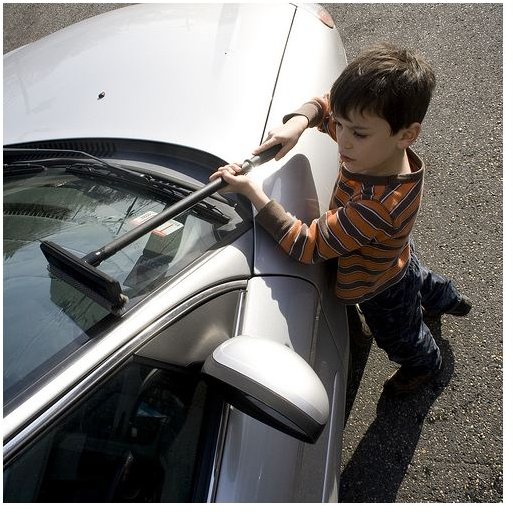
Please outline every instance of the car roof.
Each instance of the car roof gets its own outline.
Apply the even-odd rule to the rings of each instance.
[[[4,144],[49,140],[94,137],[112,137],[167,142],[201,149],[227,160],[236,160],[256,147],[261,140],[281,61],[296,7],[289,4],[192,4],[144,4],[118,9],[73,25],[6,55],[4,61]]]

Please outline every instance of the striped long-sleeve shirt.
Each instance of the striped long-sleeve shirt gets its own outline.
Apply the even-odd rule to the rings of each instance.
[[[274,238],[291,257],[303,263],[315,263],[328,259],[338,258],[336,295],[346,303],[353,304],[367,300],[399,281],[405,273],[410,256],[409,237],[420,206],[423,186],[424,165],[418,156],[409,149],[408,154],[412,173],[382,177],[350,173],[341,163],[338,177],[328,211],[309,224],[304,223],[285,211],[281,205],[272,199],[258,214],[256,219]],[[307,111],[310,124],[335,136],[326,120],[324,104],[315,100],[296,112],[303,114]],[[312,107],[317,105],[317,112],[312,117]]]

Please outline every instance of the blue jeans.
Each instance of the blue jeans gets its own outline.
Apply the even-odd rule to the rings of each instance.
[[[386,352],[389,359],[416,373],[420,373],[437,369],[441,364],[440,351],[429,329],[423,321],[422,305],[429,312],[440,314],[455,306],[461,298],[451,281],[434,273],[422,266],[412,249],[412,253],[406,273],[399,282],[369,300],[359,304],[361,310],[378,346]]]

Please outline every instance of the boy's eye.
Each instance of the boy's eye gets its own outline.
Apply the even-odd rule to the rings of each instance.
[[[354,133],[353,131],[354,136],[358,138],[362,138],[362,139],[368,136],[366,134],[362,134],[355,131]]]

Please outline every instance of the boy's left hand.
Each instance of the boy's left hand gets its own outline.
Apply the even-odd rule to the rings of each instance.
[[[308,127],[309,122],[307,117],[303,115],[295,115],[284,124],[269,131],[267,139],[257,148],[253,152],[253,154],[257,155],[279,143],[282,147],[275,156],[275,160],[278,161],[288,153],[297,143],[301,135]]]

